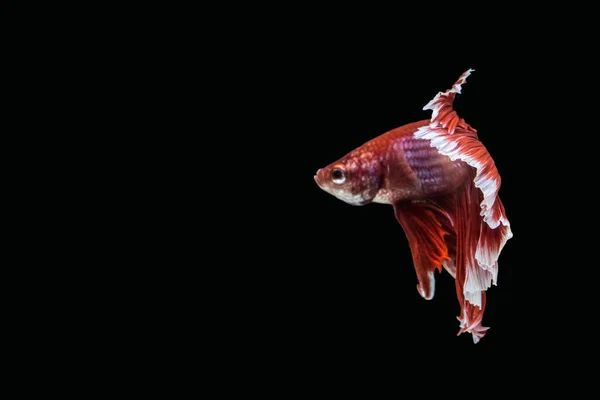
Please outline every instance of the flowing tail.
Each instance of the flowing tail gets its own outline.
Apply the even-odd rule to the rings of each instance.
[[[503,205],[498,195],[501,179],[493,159],[478,138],[477,131],[460,118],[452,107],[456,94],[461,93],[461,87],[473,70],[469,68],[448,91],[438,93],[423,109],[432,111],[432,116],[429,124],[418,129],[414,134],[415,138],[429,140],[439,153],[447,156],[454,160],[461,160],[473,168],[473,178],[467,186],[459,189],[450,203],[442,207],[452,222],[456,241],[456,260],[455,273],[457,296],[461,306],[460,327],[458,334],[466,332],[472,333],[475,344],[484,336],[487,328],[481,325],[486,299],[486,291],[492,284],[497,285],[498,267],[498,258],[507,240],[513,236]],[[448,258],[448,251],[444,256],[435,262]]]

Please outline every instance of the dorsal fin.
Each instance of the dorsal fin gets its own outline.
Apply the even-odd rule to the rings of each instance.
[[[432,110],[432,115],[430,125],[431,128],[443,127],[447,129],[449,134],[453,134],[457,126],[462,129],[475,131],[463,119],[459,117],[455,110],[453,110],[453,102],[457,93],[461,94],[461,85],[466,83],[466,79],[475,69],[469,69],[461,75],[454,85],[444,93],[440,92],[422,109],[425,110]]]
[[[475,184],[483,193],[484,198],[481,204],[481,214],[490,228],[495,229],[500,223],[509,228],[509,223],[502,208],[495,204],[501,183],[501,179],[494,162],[487,150],[477,137],[476,130],[469,126],[452,108],[452,104],[457,93],[461,93],[461,85],[465,83],[467,77],[475,70],[469,69],[462,75],[450,89],[443,93],[439,93],[423,108],[434,111],[429,126],[421,127],[414,134],[415,138],[431,140],[431,146],[437,148],[438,152],[447,156],[454,160],[459,159],[476,169]]]

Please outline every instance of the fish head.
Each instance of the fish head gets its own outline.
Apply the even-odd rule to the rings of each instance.
[[[364,152],[359,150],[352,152],[335,162],[325,167],[318,170],[314,178],[318,186],[324,191],[349,204],[358,206],[367,204],[373,201],[381,186],[382,178],[382,169],[380,161],[373,152]]]

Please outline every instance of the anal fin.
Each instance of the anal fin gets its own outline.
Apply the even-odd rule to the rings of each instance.
[[[401,202],[394,205],[395,216],[406,234],[410,247],[418,281],[417,290],[422,297],[429,300],[433,298],[435,290],[435,270],[441,271],[443,265],[451,275],[455,274],[454,260],[455,243],[452,225],[446,213],[436,204],[421,202]]]

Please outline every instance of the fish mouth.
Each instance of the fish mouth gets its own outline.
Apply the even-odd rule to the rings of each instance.
[[[319,172],[322,170],[320,169],[319,169],[314,176],[314,179],[318,186],[320,187],[322,186],[320,181],[319,178]]]

